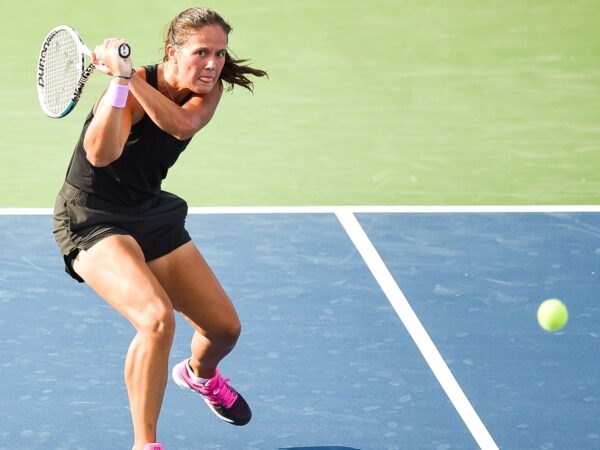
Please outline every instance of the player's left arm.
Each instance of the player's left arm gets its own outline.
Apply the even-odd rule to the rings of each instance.
[[[185,140],[190,138],[211,121],[221,98],[224,86],[220,80],[208,94],[193,94],[184,104],[180,106],[164,96],[157,90],[149,84],[140,76],[134,76],[129,83],[130,91],[150,118],[158,127],[180,140]]]

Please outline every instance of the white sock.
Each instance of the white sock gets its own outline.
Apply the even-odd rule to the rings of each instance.
[[[188,361],[186,365],[187,370],[190,377],[195,384],[205,384],[209,379],[204,378],[196,376],[194,372],[190,366],[189,361]]]

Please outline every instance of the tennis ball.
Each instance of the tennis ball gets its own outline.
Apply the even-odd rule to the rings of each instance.
[[[537,312],[537,318],[540,326],[547,331],[558,331],[564,327],[568,320],[568,311],[564,303],[557,299],[548,299],[541,303]]]

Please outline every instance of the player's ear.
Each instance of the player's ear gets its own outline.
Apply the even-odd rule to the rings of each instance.
[[[177,49],[174,45],[169,43],[168,45],[167,43],[166,49],[169,60],[171,60],[175,62],[176,64],[176,57]]]

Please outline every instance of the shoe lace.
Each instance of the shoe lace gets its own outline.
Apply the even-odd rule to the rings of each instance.
[[[226,378],[224,379],[219,375],[204,386],[203,393],[204,397],[207,398],[210,403],[214,405],[224,406],[226,408],[230,408],[237,399],[237,393],[227,384],[230,380],[230,378]]]

